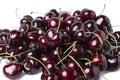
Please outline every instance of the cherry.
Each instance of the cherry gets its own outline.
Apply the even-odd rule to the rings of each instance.
[[[97,38],[99,37],[93,36],[91,37],[87,40],[87,44],[88,48],[92,51],[97,51],[101,49],[103,45],[102,41],[101,43],[100,40]]]
[[[119,69],[120,65],[120,57],[116,55],[112,56],[108,55],[106,57],[108,66],[107,69],[109,71],[115,71]]]
[[[32,42],[36,42],[38,38],[38,36],[34,33],[30,33],[32,34],[29,34],[25,37],[27,37],[27,41]]]
[[[10,44],[14,46],[18,46],[22,44],[23,38],[23,33],[20,31],[16,30],[12,30],[12,32],[11,30],[9,35],[10,43]]]
[[[8,36],[9,34],[5,32],[3,32],[0,34],[0,38],[4,43],[8,43]]]
[[[49,53],[45,53],[41,55],[40,60],[45,63],[48,61],[52,60],[50,56],[49,57]]]
[[[73,61],[69,60],[66,64],[66,67],[69,69],[76,70],[76,71],[80,69],[77,64]]]
[[[98,29],[98,27],[95,21],[93,20],[88,20],[84,22],[85,27],[89,29],[89,31],[93,32],[94,31]]]
[[[5,75],[6,76],[9,78],[11,78],[15,79],[15,78],[20,76],[21,70],[22,69],[20,64],[14,63],[10,63],[6,65],[3,67],[3,72]]]
[[[25,34],[27,34],[30,30],[30,26],[26,24],[20,24],[20,26],[19,30]]]
[[[113,34],[116,39],[118,43],[119,45],[120,43],[119,44],[120,41],[120,31],[115,31]]]
[[[81,12],[82,20],[84,21],[88,20],[95,19],[96,15],[96,14],[93,10],[87,9],[83,9]]]
[[[61,12],[61,20],[63,21],[67,20],[65,19],[71,16],[70,15],[68,12]]]
[[[70,32],[73,33],[74,33],[78,30],[83,29],[84,25],[81,21],[77,21],[73,23],[70,27]]]
[[[81,11],[79,10],[77,10],[73,12],[73,16],[77,16],[81,15]]]
[[[98,54],[94,54],[90,56],[90,60],[94,66],[95,65],[98,66],[101,71],[105,71],[107,68],[107,62],[106,58],[103,54],[97,53]]]
[[[45,14],[44,18],[44,22],[47,24],[50,18],[55,17],[55,14],[53,12],[49,12]]]
[[[33,17],[29,15],[25,15],[24,17],[23,15],[23,19],[28,19],[26,20],[32,21],[33,19]]]
[[[38,18],[37,18],[33,20],[32,19],[31,25],[33,30],[37,28],[42,28],[40,27],[45,28],[45,24],[44,24],[43,20],[42,20]]]
[[[74,34],[74,39],[78,41],[79,42],[85,42],[87,38],[87,34],[86,34],[84,29],[79,29],[81,30],[77,30]]]
[[[62,70],[59,72],[60,80],[76,80],[74,78],[76,75],[77,74],[75,70],[70,70],[72,69],[68,70],[70,69],[65,69],[63,70]]]
[[[95,20],[99,28],[100,29],[104,31],[105,31],[105,29],[106,27],[108,31],[112,32],[112,30],[109,18],[107,16],[103,15],[100,15],[96,17]]]
[[[56,9],[51,9],[50,12],[54,13],[55,17],[58,17],[59,15],[59,14]]]
[[[51,18],[48,22],[48,27],[51,28],[57,28],[59,24],[59,19],[55,17]]]
[[[77,20],[76,17],[72,16],[70,16],[66,18],[65,21],[64,21],[66,26],[70,27],[72,24],[73,23]]]
[[[47,41],[50,48],[51,46],[51,48],[54,47],[55,47],[60,44],[60,43],[62,39],[62,33],[58,32],[56,32],[54,31],[57,30],[52,28],[48,30],[45,35]]]
[[[83,69],[86,75],[87,75],[87,79],[92,80],[98,80],[100,76],[100,71],[98,67],[92,65],[90,66],[84,66]]]
[[[5,53],[7,48],[6,45],[7,44],[0,44],[0,53]]]

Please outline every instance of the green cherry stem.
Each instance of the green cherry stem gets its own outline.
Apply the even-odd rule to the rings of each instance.
[[[67,58],[74,49],[76,45],[74,45],[78,42],[76,41],[69,47],[73,47],[72,48],[68,54],[57,63],[57,65],[58,65]],[[67,51],[64,51],[66,52],[70,49],[67,49]],[[66,53],[64,53],[64,54],[65,54]]]

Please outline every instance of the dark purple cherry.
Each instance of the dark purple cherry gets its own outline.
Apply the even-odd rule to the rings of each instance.
[[[96,13],[92,10],[88,9],[83,9],[81,12],[81,16],[83,21],[94,19],[96,17]]]
[[[89,31],[93,32],[93,31],[98,29],[98,27],[95,21],[93,20],[88,20],[84,22],[85,27],[89,29]]]
[[[23,19],[28,19],[26,20],[32,21],[33,19],[33,17],[29,15],[25,15],[24,17],[23,15]]]
[[[81,11],[80,10],[76,10],[73,12],[73,16],[77,16],[81,15]]]
[[[97,53],[98,54],[94,54],[90,56],[90,61],[93,61],[92,64],[95,65],[99,67],[100,71],[105,71],[107,68],[107,62],[106,58],[103,54]]]
[[[107,69],[109,71],[115,71],[119,69],[120,65],[120,57],[117,55],[112,56],[108,55],[106,57],[108,66]]]
[[[31,62],[27,61],[26,60],[23,64],[23,71],[26,73],[32,73],[32,66]]]
[[[29,19],[24,19],[24,18],[20,20],[20,24],[26,24],[30,26],[31,26],[31,21],[27,20]]]
[[[20,64],[14,63],[10,63],[6,65],[3,67],[3,72],[5,75],[6,76],[9,78],[11,78],[15,79],[15,78],[20,76],[21,70],[22,69]]]
[[[27,36],[27,41],[32,42],[36,42],[38,38],[38,36],[34,33],[30,33],[32,34],[27,34],[26,38]]]
[[[49,54],[50,53],[44,53],[40,56],[40,60],[44,62],[45,63],[48,61],[52,60],[52,59]]]
[[[4,43],[8,43],[8,37],[9,33],[3,32],[0,34],[0,38]]]
[[[27,34],[30,30],[30,26],[26,24],[20,24],[20,26],[19,30],[25,34]]]
[[[6,45],[7,44],[0,44],[0,53],[5,53],[7,48]]]
[[[100,37],[103,41],[105,41],[106,35],[102,30],[97,29],[97,30],[94,31],[94,33]]]

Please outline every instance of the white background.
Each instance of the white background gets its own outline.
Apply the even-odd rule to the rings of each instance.
[[[113,26],[118,25],[120,25],[120,9],[119,10],[120,5],[119,0],[0,0],[0,29],[8,28],[11,29],[17,29],[15,28],[19,27],[19,21],[20,19],[16,16],[15,11],[17,7],[18,9],[17,13],[21,19],[25,14],[30,14],[31,11],[39,12],[41,14],[32,14],[32,15],[34,18],[39,15],[44,15],[45,13],[45,12],[49,11],[49,10],[54,8],[58,10],[61,7],[63,11],[69,11],[74,10],[72,11],[79,9],[77,10],[82,10],[84,8],[88,8],[94,10],[98,16],[100,14],[103,8],[104,4],[106,4],[106,7],[104,12],[102,13],[106,15],[110,18],[110,19]],[[108,80],[119,80],[120,70],[117,70],[119,71],[106,73],[104,74]],[[32,80],[32,79],[36,80],[40,80],[40,74],[36,74],[38,75],[26,75],[20,78],[20,80]],[[2,72],[2,68],[4,64],[4,61],[2,61],[0,65],[0,80],[10,80],[5,77],[4,76]],[[119,30],[120,28],[118,27],[114,27],[114,31]],[[104,80],[102,77],[100,80]]]

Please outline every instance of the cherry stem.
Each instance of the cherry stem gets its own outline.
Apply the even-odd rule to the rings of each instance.
[[[59,30],[60,28],[61,18],[60,20],[61,14],[61,8],[59,8],[59,15],[58,20],[59,18],[58,26],[56,32],[56,34]]]
[[[76,41],[69,47],[72,47],[72,48],[68,54],[57,63],[57,65],[58,65],[68,57],[75,47],[77,45],[75,45],[77,41]],[[64,52],[67,52],[68,50],[67,48],[67,51]],[[70,49],[71,48],[69,48],[69,49]],[[65,54],[66,53],[64,53],[64,54]]]
[[[104,6],[101,12],[101,16],[102,15],[106,7],[106,4],[104,4]]]
[[[115,41],[116,45],[116,50],[117,52],[118,44],[116,38],[113,36],[115,35],[113,35],[108,31],[106,27],[105,28],[105,32],[107,33],[106,37],[110,35]]]
[[[42,13],[37,12],[33,12],[33,11],[29,14],[33,14],[34,13],[42,15]]]
[[[80,58],[80,60],[85,60],[89,62],[85,63],[85,65],[88,65],[89,63],[90,67],[92,62],[88,59],[86,58]]]
[[[102,45],[103,43],[103,42],[100,36],[97,34],[93,32],[86,32],[86,33],[95,35],[97,37],[101,43]]]
[[[64,54],[73,47],[73,45],[77,43],[77,41],[73,42],[71,46],[66,49],[68,50],[65,50],[63,54]]]
[[[15,13],[18,18],[19,20],[20,18],[17,13],[18,9],[19,8],[16,8]]]
[[[89,50],[85,50],[91,55],[92,55],[92,52]]]
[[[111,26],[114,27],[120,27],[120,25],[113,25],[115,26]]]
[[[34,57],[30,56],[28,56],[28,57],[33,59],[40,63],[46,70],[50,76],[51,73],[50,72],[43,62]]]
[[[3,56],[6,58],[13,58],[19,56],[28,52],[32,50],[27,50],[25,51],[24,51],[21,53],[11,56]],[[3,53],[2,55],[4,55]],[[6,53],[5,52],[5,54],[6,54]]]
[[[61,60],[61,58],[59,54],[59,50],[58,52],[59,48],[58,46],[56,49],[56,50],[58,54],[58,59]],[[61,63],[65,69],[67,69],[63,62],[61,62]]]
[[[69,54],[69,58],[70,58],[75,62],[82,72],[85,78],[87,78],[87,76],[84,71],[80,64],[70,55]]]
[[[108,80],[104,75],[102,72],[100,72],[101,76],[106,80]]]

